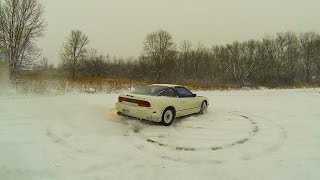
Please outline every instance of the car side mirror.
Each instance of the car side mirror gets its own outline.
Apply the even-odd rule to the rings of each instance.
[[[197,94],[193,94],[192,97],[197,97]]]

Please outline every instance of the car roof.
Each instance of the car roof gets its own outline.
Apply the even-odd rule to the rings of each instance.
[[[179,87],[182,85],[168,84],[150,84],[153,85],[161,86],[172,87]]]

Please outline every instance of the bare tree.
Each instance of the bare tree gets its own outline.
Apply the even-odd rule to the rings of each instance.
[[[62,53],[61,54],[62,64],[63,68],[72,73],[72,77],[74,78],[77,70],[78,69],[80,64],[79,61],[80,61],[85,58],[86,54],[87,51],[86,46],[89,42],[88,37],[79,30],[72,30],[69,36],[68,37],[67,41],[64,45],[64,48]]]
[[[226,46],[227,47],[216,48],[215,51],[220,54],[221,58],[219,61],[226,67],[228,71],[234,78],[238,84],[238,85],[243,86],[247,80],[250,75],[258,68],[257,63],[259,59],[258,54],[260,45],[258,41],[251,40],[243,43],[235,42]]]
[[[46,57],[44,57],[40,60],[39,65],[41,66],[42,70],[47,70],[49,67],[48,58]]]
[[[204,75],[205,71],[205,67],[207,67],[209,66],[209,62],[205,63],[206,49],[204,45],[200,43],[199,43],[196,49],[193,53],[193,58],[192,58],[194,69],[194,76],[195,76],[197,81],[204,81],[205,79]]]
[[[144,44],[144,49],[148,57],[152,60],[156,70],[157,82],[160,82],[161,80],[162,75],[165,70],[165,68],[166,60],[170,59],[170,55],[171,57],[176,48],[175,43],[174,43],[171,35],[166,31],[162,30],[158,30],[147,35]]]
[[[270,83],[274,84],[277,80],[275,77],[277,75],[276,70],[277,65],[278,67],[276,60],[276,47],[274,38],[270,36],[263,38],[261,46],[261,53],[260,55],[262,59],[261,63],[260,61],[260,66],[262,67],[260,72],[259,81],[263,83],[263,84]]]
[[[4,0],[0,2],[0,47],[4,52],[9,62],[9,67],[13,73],[23,66],[26,61],[34,59],[33,55],[37,53],[33,52],[38,50],[35,44],[35,42],[38,38],[43,36],[46,25],[45,21],[43,17],[44,7],[36,0]]]
[[[179,64],[181,68],[180,72],[183,74],[184,81],[185,80],[189,79],[187,77],[189,73],[190,75],[190,67],[189,69],[191,56],[192,48],[192,43],[190,41],[186,40],[183,40],[180,46],[179,60]]]
[[[277,71],[278,75],[287,83],[294,83],[297,68],[297,64],[300,57],[299,46],[299,40],[297,34],[292,32],[285,32],[283,33],[278,33],[276,39],[275,38],[277,49],[276,48],[277,54],[278,67]]]
[[[87,56],[80,64],[81,64],[81,72],[79,72],[83,75],[93,77],[100,77],[106,74],[108,66],[106,62],[107,57],[103,55],[99,54],[98,54],[97,50],[93,49],[92,49],[88,51]]]
[[[314,66],[317,62],[319,58],[318,53],[319,55],[319,48],[316,47],[319,45],[317,45],[320,40],[320,36],[318,33],[312,32],[308,32],[300,35],[300,43],[301,53],[303,61],[305,67],[306,77],[306,82],[309,83],[310,81],[310,77],[312,70],[313,64]]]
[[[316,62],[319,73],[320,73],[320,40],[317,40],[315,44],[315,48],[317,49],[316,52]]]

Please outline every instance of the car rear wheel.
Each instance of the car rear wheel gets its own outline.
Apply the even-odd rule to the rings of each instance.
[[[168,108],[163,112],[162,119],[161,123],[166,126],[170,126],[172,124],[175,117],[174,109],[173,111],[171,108]]]
[[[201,105],[201,108],[199,114],[204,114],[206,112],[207,108],[207,102],[205,101],[203,101]]]

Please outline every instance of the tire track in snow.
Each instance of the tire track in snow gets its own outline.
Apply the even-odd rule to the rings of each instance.
[[[249,132],[247,132],[248,135],[242,138],[234,140],[229,143],[224,144],[220,146],[210,146],[210,145],[206,147],[186,146],[177,145],[177,146],[151,138],[146,135],[143,135],[143,133],[140,133],[139,136],[144,139],[148,142],[155,145],[163,147],[167,147],[178,151],[204,151],[202,150],[218,151],[229,148],[239,145],[242,145],[249,141],[249,140],[259,132],[259,128],[256,122],[252,119],[244,115],[234,112],[230,112],[229,114],[235,115],[242,118],[242,120],[245,120],[249,122],[249,126],[252,126]],[[188,128],[196,130],[200,129],[208,131],[210,131],[210,129],[206,129],[205,127],[187,127]],[[174,127],[174,130],[178,132],[180,135],[181,131],[181,128]],[[161,138],[162,134],[157,137]],[[186,127],[182,127],[185,128],[187,128]]]
[[[230,121],[232,126],[234,121],[246,121],[248,129],[246,135],[227,143],[218,146],[214,145],[210,145],[203,147],[171,144],[169,140],[181,138],[186,135],[185,131],[203,131],[208,132],[213,130],[210,127],[200,126],[204,124],[198,123],[189,124],[184,122],[195,121],[198,117],[191,116],[190,121],[188,118],[180,120],[171,127],[164,127],[160,125],[156,125],[147,121],[143,121],[132,118],[122,117],[120,123],[126,126],[131,126],[129,131],[125,134],[128,136],[140,137],[143,141],[168,150],[173,150],[177,152],[191,152],[197,153],[198,151],[217,152],[223,152],[228,149],[237,148],[241,147],[242,156],[239,153],[239,158],[243,160],[250,160],[278,150],[282,145],[287,137],[287,133],[284,127],[270,120],[243,112],[237,111],[231,111],[223,115],[222,121]],[[177,162],[188,162],[182,158],[171,157],[171,155],[162,155],[160,157],[164,159],[171,160]],[[155,133],[150,135],[144,131],[154,131],[148,129],[154,129]],[[266,145],[258,145],[262,138],[262,141],[267,141]],[[207,123],[217,124],[217,121],[208,120]],[[274,133],[276,137],[271,137],[268,140],[268,135]],[[244,149],[254,149],[257,151],[251,152]],[[221,164],[224,160],[217,160],[217,164]],[[224,118],[229,116],[231,115],[228,120]],[[116,117],[113,121],[118,121]],[[207,143],[210,143],[210,139],[208,139]],[[199,118],[203,120],[207,118]],[[223,133],[219,135],[224,136]],[[146,149],[139,149],[144,151]],[[256,148],[257,146],[262,146],[260,147]]]
[[[247,132],[247,136],[243,136],[243,137],[228,143],[218,146],[199,147],[195,146],[176,146],[171,144],[167,142],[159,141],[149,137],[143,134],[143,131],[134,134],[139,136],[147,142],[159,147],[177,151],[178,152],[193,152],[195,153],[199,151],[216,152],[224,152],[225,150],[235,148],[240,150],[239,158],[242,160],[251,160],[267,154],[278,150],[282,145],[287,137],[287,133],[284,127],[278,124],[273,121],[260,117],[246,113],[237,111],[232,111],[227,114],[236,116],[241,117],[242,120],[249,122],[248,126],[250,126],[250,131]],[[172,155],[160,155],[161,158],[174,161],[179,162],[189,163],[189,161],[183,158],[170,157]],[[220,164],[226,160],[211,160],[213,163]],[[210,132],[210,129],[200,128],[197,126],[193,128],[194,130],[204,129]],[[258,143],[261,141],[267,141],[266,145],[262,146]],[[274,133],[276,137],[270,137],[270,140],[268,135]],[[249,149],[257,150],[251,153]],[[178,128],[180,132],[184,130]],[[177,127],[173,128],[176,132]],[[261,148],[256,148],[257,146],[261,146]],[[212,120],[211,123],[215,123]],[[164,136],[160,134],[159,136]],[[238,148],[241,147],[241,150]],[[186,127],[189,128],[193,127]]]
[[[270,123],[271,125],[271,127],[265,129],[264,131],[271,131],[275,130],[276,137],[274,142],[271,142],[268,146],[263,148],[261,151],[245,155],[246,156],[242,159],[245,160],[249,160],[257,158],[274,152],[280,149],[281,147],[285,142],[288,137],[288,133],[286,129],[281,125],[277,123],[273,120],[269,119],[267,119],[264,117],[256,115],[250,115],[252,116],[256,119],[264,123]],[[260,140],[262,138],[260,138],[256,140]]]

